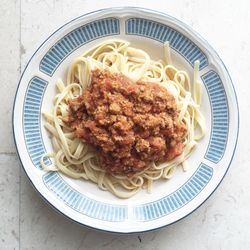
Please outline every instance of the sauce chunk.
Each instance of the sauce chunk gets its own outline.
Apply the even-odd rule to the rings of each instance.
[[[68,100],[69,110],[69,114],[65,122],[74,130],[75,136],[94,147],[99,155],[102,167],[109,173],[125,175],[130,176],[147,168],[153,161],[159,163],[172,160],[183,152],[183,141],[187,131],[185,124],[178,120],[179,113],[177,109],[175,98],[163,87],[155,83],[148,83],[140,81],[134,82],[121,74],[112,74],[108,71],[94,70],[92,74],[90,86],[84,91],[83,95],[76,98]]]

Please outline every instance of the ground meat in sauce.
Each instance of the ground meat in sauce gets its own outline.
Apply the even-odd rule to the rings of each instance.
[[[186,134],[186,126],[178,120],[178,113],[174,97],[164,88],[157,84],[141,82],[134,82],[121,74],[112,74],[107,71],[96,70],[92,72],[92,77],[90,86],[85,90],[83,95],[77,98],[68,100],[69,108],[69,115],[65,121],[75,132],[76,137],[80,138],[95,148],[99,154],[102,167],[109,173],[126,175],[130,176],[145,169],[153,161],[158,163],[172,160],[183,152],[183,141]]]

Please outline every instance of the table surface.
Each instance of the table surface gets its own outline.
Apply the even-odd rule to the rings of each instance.
[[[87,249],[91,250],[98,249],[106,250],[111,249],[127,250],[134,249],[153,249],[157,250],[174,249],[228,249],[250,249],[250,197],[248,193],[250,189],[250,174],[249,161],[250,145],[247,141],[249,135],[250,120],[249,111],[250,105],[248,94],[250,90],[249,78],[250,72],[250,27],[250,1],[220,1],[178,0],[174,1],[130,0],[123,1],[83,0],[0,0],[0,63],[1,67],[0,74],[1,83],[0,88],[1,111],[0,134],[0,166],[1,170],[0,183],[0,249],[55,249],[66,250]],[[234,160],[226,177],[215,193],[198,209],[188,217],[172,225],[157,231],[138,235],[114,235],[87,229],[70,221],[55,211],[44,202],[33,189],[23,171],[20,167],[20,163],[16,155],[12,137],[11,120],[13,100],[19,77],[28,59],[43,40],[56,29],[66,22],[82,14],[101,8],[115,6],[138,6],[151,8],[165,12],[183,21],[200,33],[217,51],[225,63],[233,79],[238,97],[241,115],[240,136]]]

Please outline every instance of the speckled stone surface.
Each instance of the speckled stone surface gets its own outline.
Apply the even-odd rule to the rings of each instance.
[[[0,135],[0,249],[73,250],[81,249],[85,250],[131,250],[135,249],[156,250],[175,249],[179,250],[190,249],[194,250],[217,249],[233,250],[238,249],[250,249],[250,197],[249,193],[250,187],[249,177],[250,173],[249,162],[250,144],[248,143],[250,122],[249,82],[250,68],[250,4],[247,0],[231,1],[201,1],[195,0],[157,1],[147,0],[128,1],[76,0],[72,1],[64,0],[18,0],[14,1],[0,0],[0,77],[1,81],[0,88],[1,111]],[[241,115],[240,134],[238,146],[233,163],[226,177],[220,186],[207,202],[189,216],[179,222],[161,230],[138,235],[115,235],[99,232],[82,227],[65,218],[47,205],[33,188],[21,168],[16,154],[12,137],[11,122],[11,113],[15,92],[20,74],[32,53],[47,36],[66,22],[80,15],[101,8],[122,5],[147,7],[167,13],[183,21],[200,33],[217,51],[225,63],[232,77],[238,96]]]

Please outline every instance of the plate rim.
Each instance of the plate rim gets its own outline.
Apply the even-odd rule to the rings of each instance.
[[[230,167],[234,157],[238,142],[239,135],[240,121],[239,107],[238,100],[235,88],[234,83],[230,75],[228,70],[223,61],[214,48],[209,44],[207,40],[191,27],[182,21],[170,15],[163,12],[154,10],[149,8],[140,7],[124,6],[119,7],[114,7],[104,8],[92,11],[79,16],[65,23],[51,33],[34,51],[25,66],[19,79],[14,98],[12,110],[12,132],[17,155],[21,164],[21,166],[33,187],[36,191],[48,205],[68,219],[75,222],[80,225],[94,230],[99,231],[116,234],[131,234],[148,232],[155,231],[173,224],[185,218],[191,214],[204,204],[212,195],[217,189],[225,177]],[[226,168],[225,172],[218,183],[213,189],[211,193],[204,199],[204,201],[189,212],[180,218],[172,222],[153,228],[145,230],[131,231],[133,232],[118,231],[117,229],[111,230],[104,229],[90,226],[83,223],[75,219],[70,217],[65,213],[57,208],[57,207],[47,200],[45,196],[41,193],[29,176],[24,166],[25,165],[22,160],[20,154],[21,153],[18,147],[15,132],[15,125],[14,125],[16,101],[21,81],[26,70],[32,60],[36,54],[40,49],[53,35],[66,26],[71,23],[78,19],[84,18],[94,14],[104,13],[110,11],[115,11],[119,10],[127,10],[128,12],[132,10],[139,11],[143,11],[149,14],[152,13],[160,16],[169,18],[181,25],[186,29],[191,31],[195,36],[199,37],[205,45],[209,47],[209,50],[212,50],[218,58],[218,62],[219,62],[229,78],[232,89],[232,93],[235,99],[236,108],[237,114],[235,114],[237,119],[237,123],[235,123],[237,130],[235,138],[235,143],[232,152],[232,154],[229,158],[229,162]]]

